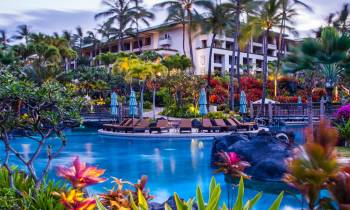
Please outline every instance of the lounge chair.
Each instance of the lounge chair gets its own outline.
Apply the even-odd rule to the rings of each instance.
[[[233,118],[235,117],[231,118],[237,125],[238,129],[244,129],[248,131],[256,129],[258,129],[258,127],[256,123],[254,122],[241,122],[235,118]]]
[[[218,132],[220,131],[220,127],[219,126],[215,126],[211,123],[210,119],[203,119],[202,125],[201,126],[200,131],[204,131],[205,130],[209,132],[215,131],[213,132]]]
[[[120,127],[120,131],[124,131],[125,133],[129,132],[133,132],[133,131],[136,126],[141,120],[137,119],[133,119],[135,120],[130,120],[133,122],[129,124],[130,125]]]
[[[142,132],[140,133],[147,131],[145,130],[149,129],[150,122],[149,119],[144,119],[142,120],[134,127],[133,131],[136,132]]]
[[[165,131],[169,132],[170,128],[170,126],[168,120],[158,120],[156,126],[154,127],[150,127],[149,132],[152,133],[153,131],[157,131],[159,133],[163,133],[161,132]]]
[[[227,122],[228,126],[232,128],[232,130],[237,130],[238,126],[237,125],[232,119],[229,118],[225,120]]]
[[[235,130],[235,127],[229,125],[225,123],[226,122],[222,119],[214,119],[214,123],[217,124],[215,125],[220,127],[220,131],[224,131]]]
[[[114,131],[112,132],[119,131],[120,128],[126,126],[130,124],[132,120],[130,119],[124,119],[121,123],[117,124],[103,124],[103,130],[110,131]]]
[[[179,131],[180,133],[188,131],[188,132],[192,132],[192,120],[188,119],[182,119],[180,122],[179,127]]]

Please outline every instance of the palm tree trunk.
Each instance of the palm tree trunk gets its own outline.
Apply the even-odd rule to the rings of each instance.
[[[140,103],[140,112],[139,110],[140,115],[140,119],[143,119],[143,109],[144,99],[144,95],[145,81],[142,81],[141,88]]]
[[[263,41],[263,57],[264,55],[263,64],[263,81],[261,105],[257,114],[256,117],[259,117],[261,113],[262,110],[264,110],[265,106],[266,91],[267,87],[267,68],[268,64],[267,61],[267,51],[268,45],[267,38],[269,33],[269,29],[268,29],[264,32]]]
[[[209,56],[208,70],[207,85],[207,102],[209,107],[210,103],[209,98],[209,93],[211,88],[210,81],[211,81],[212,67],[212,59],[213,49],[215,41],[215,39],[217,35],[215,32],[212,37],[210,49]]]
[[[280,30],[279,39],[278,47],[277,58],[277,63],[275,71],[275,75],[276,75],[274,79],[275,88],[274,92],[274,96],[277,97],[278,87],[277,89],[278,84],[278,80],[277,78],[278,72],[280,68],[281,59],[282,55],[283,45],[282,43],[284,39],[285,25],[285,11],[282,12],[284,13]]]
[[[152,96],[152,101],[153,105],[152,103],[153,114],[153,118],[155,121],[156,117],[156,113],[155,109],[156,109],[155,105],[156,101],[156,92],[155,81],[154,84]]]
[[[241,4],[240,0],[237,0],[235,23],[236,36],[235,43],[236,41],[237,51],[237,64],[236,68],[237,72],[238,88],[238,93],[240,93],[241,89],[240,71],[240,49],[238,40],[240,35],[240,8]]]
[[[192,74],[194,75],[195,74],[194,69],[195,69],[194,60],[193,50],[192,41],[192,15],[190,10],[187,10],[189,18],[188,29],[188,37],[190,53],[192,68],[191,66],[192,70]]]
[[[247,74],[250,74],[250,56],[251,44],[251,40],[249,40],[246,52],[247,56]]]
[[[182,40],[183,53],[186,57],[185,42],[185,38],[186,26],[185,22],[183,22],[182,27],[182,37],[183,35]]]

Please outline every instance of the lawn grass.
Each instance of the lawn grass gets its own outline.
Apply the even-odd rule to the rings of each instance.
[[[345,157],[349,157],[350,159],[350,147],[337,147],[337,151],[339,152],[341,156]]]

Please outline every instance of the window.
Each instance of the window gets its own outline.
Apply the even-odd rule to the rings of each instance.
[[[226,49],[231,50],[233,50],[233,42],[227,41],[226,42]]]
[[[111,47],[111,51],[114,52],[118,52],[118,47],[119,46],[115,45]]]
[[[139,44],[138,41],[134,41],[133,44],[133,49],[136,49],[141,47],[141,49],[143,45],[142,40],[139,40]],[[139,45],[140,43],[140,47]]]
[[[146,39],[145,37],[145,46],[147,46],[151,45],[151,37],[147,37]]]
[[[207,40],[203,40],[201,41],[202,43],[202,48],[207,48]]]
[[[214,43],[214,48],[222,48],[221,41],[219,40],[215,40]]]
[[[167,33],[164,34],[164,39],[170,39],[170,35]]]
[[[257,59],[256,62],[256,67],[258,68],[262,68],[263,64],[263,60],[261,60]]]
[[[101,53],[105,53],[109,51],[108,47],[104,48],[103,47],[101,51],[103,52]]]
[[[232,56],[229,56],[229,63],[231,66],[232,62]],[[238,57],[236,55],[235,58],[235,62],[237,62]]]
[[[270,49],[268,49],[267,52],[268,56],[274,56],[274,50]]]
[[[214,63],[221,64],[222,64],[222,60],[223,56],[224,55],[214,54]]]
[[[124,43],[123,46],[123,50],[126,51],[130,50],[130,43]]]

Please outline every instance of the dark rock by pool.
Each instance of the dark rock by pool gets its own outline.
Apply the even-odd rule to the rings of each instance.
[[[211,157],[211,161],[212,167],[218,161],[218,157],[216,154],[221,151],[237,153],[243,160],[248,161],[252,166],[246,169],[246,173],[252,176],[254,180],[279,182],[287,169],[285,159],[291,156],[293,147],[287,144],[283,143],[273,135],[271,133],[263,132],[249,137],[244,135],[234,134],[227,136],[219,137],[215,138],[213,145]]]

